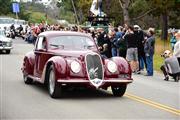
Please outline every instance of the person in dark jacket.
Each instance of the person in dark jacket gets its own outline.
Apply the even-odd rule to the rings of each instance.
[[[139,71],[143,70],[144,68],[144,64],[146,68],[146,60],[144,50],[144,44],[145,42],[144,37],[144,33],[138,25],[134,25],[134,33],[136,37],[137,41],[138,45],[137,43],[138,51],[138,57],[139,67]]]
[[[135,36],[133,27],[131,26],[130,25],[124,37],[125,40],[127,45],[127,51],[126,58],[127,60],[130,64],[131,68],[134,73],[137,73],[139,69],[138,60],[138,56],[137,41],[136,36]]]
[[[154,32],[155,34],[154,29],[155,28],[149,28],[148,33],[149,37],[146,41],[144,46],[144,50],[146,59],[147,67],[147,72],[146,76],[153,76],[153,59],[155,44],[155,39]]]

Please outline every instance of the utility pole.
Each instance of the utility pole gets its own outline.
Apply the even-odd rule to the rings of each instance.
[[[71,0],[74,11],[76,18],[77,23],[79,26],[79,22],[76,9],[74,4],[74,0]]]

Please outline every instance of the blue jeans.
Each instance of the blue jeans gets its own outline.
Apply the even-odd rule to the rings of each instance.
[[[144,69],[145,63],[145,62],[142,56],[140,57],[139,58],[139,69],[142,70]]]
[[[146,60],[147,68],[147,75],[152,76],[153,74],[153,55],[148,55],[150,56],[146,56]]]
[[[117,52],[117,48],[113,48],[111,49],[112,53],[112,57],[118,56]]]

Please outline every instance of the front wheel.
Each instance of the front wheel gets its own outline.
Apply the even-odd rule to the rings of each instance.
[[[57,98],[61,97],[62,89],[61,85],[59,84],[58,83],[56,79],[55,73],[53,65],[51,65],[51,66],[48,70],[48,87],[49,95],[53,98]]]
[[[11,51],[10,50],[6,50],[6,54],[10,54]]]
[[[111,86],[112,91],[114,96],[120,97],[123,96],[126,90],[127,86],[126,84],[123,84],[119,86]]]

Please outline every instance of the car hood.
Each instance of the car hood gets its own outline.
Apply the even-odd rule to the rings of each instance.
[[[8,38],[4,36],[0,36],[0,41],[7,42],[11,42],[12,41],[11,38]]]
[[[74,57],[78,58],[79,57],[83,57],[87,55],[89,53],[93,53],[91,52],[99,53],[97,51],[87,50],[52,50],[49,52],[56,54],[54,55],[58,55],[66,57]]]

